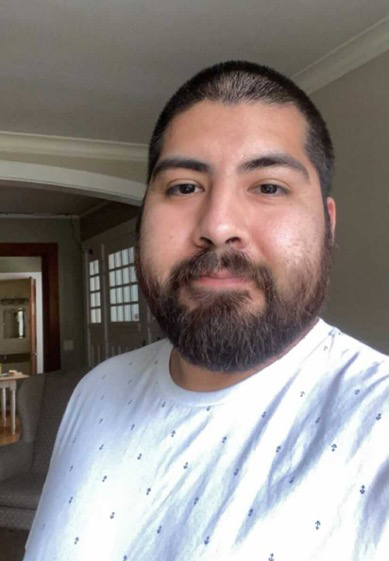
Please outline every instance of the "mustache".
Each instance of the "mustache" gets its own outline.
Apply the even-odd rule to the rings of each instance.
[[[226,268],[232,275],[253,281],[257,288],[265,292],[266,296],[271,296],[274,291],[274,278],[270,268],[263,264],[258,264],[254,263],[243,253],[237,250],[230,248],[222,253],[209,249],[205,249],[194,255],[178,263],[172,270],[169,281],[169,285],[175,290],[202,276],[211,274]]]

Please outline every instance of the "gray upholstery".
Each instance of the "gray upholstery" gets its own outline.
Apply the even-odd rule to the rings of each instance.
[[[41,494],[57,432],[68,401],[74,389],[82,374],[74,375],[57,373],[32,376],[21,384],[17,394],[18,410],[21,422],[22,431],[20,440],[16,443],[0,447],[0,527],[27,529],[31,527],[32,522]]]

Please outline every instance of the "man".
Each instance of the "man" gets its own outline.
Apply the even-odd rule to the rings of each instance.
[[[149,305],[169,339],[107,361],[93,370],[78,386],[69,405],[58,436],[46,485],[27,547],[25,561],[199,561],[383,561],[388,552],[388,359],[316,318],[327,286],[335,228],[335,204],[329,193],[333,162],[332,144],[323,120],[307,96],[286,78],[267,68],[244,62],[227,62],[203,71],[179,89],[162,112],[151,139],[148,186],[140,220],[137,263],[139,279]]]

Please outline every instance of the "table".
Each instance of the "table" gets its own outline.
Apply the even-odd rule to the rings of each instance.
[[[2,423],[5,428],[6,424],[6,405],[7,401],[6,389],[9,389],[11,393],[11,431],[14,435],[16,431],[16,393],[17,381],[27,378],[28,376],[21,373],[15,374],[4,374],[0,375],[1,402],[2,412]]]

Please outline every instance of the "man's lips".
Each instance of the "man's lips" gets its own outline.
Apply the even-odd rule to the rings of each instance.
[[[221,288],[237,287],[242,286],[247,286],[251,281],[248,277],[234,273],[226,269],[212,272],[203,273],[199,277],[192,281],[193,284],[198,285],[210,287]]]

